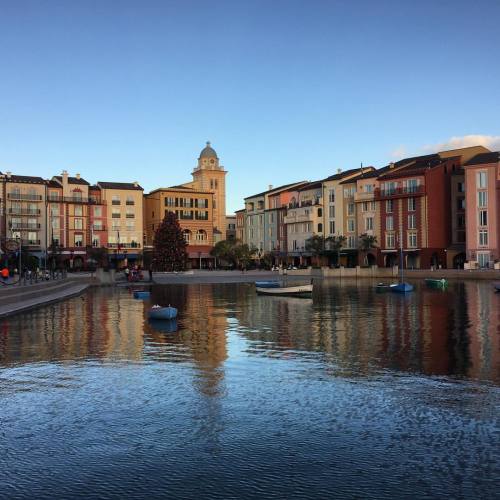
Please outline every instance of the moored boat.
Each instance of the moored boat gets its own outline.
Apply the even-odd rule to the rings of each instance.
[[[171,319],[153,319],[149,318],[149,325],[155,330],[162,333],[172,333],[176,332],[178,328],[177,325],[177,321],[175,318]]]
[[[280,283],[277,281],[256,281],[255,284],[256,287],[261,288],[276,288],[280,287]]]
[[[496,282],[498,283],[493,283],[493,285],[495,289],[496,292],[500,292],[500,283]]]
[[[151,319],[160,320],[169,320],[177,317],[177,309],[171,306],[163,307],[156,305],[151,307],[148,313],[148,317]]]
[[[394,284],[396,285],[390,287],[390,291],[397,293],[405,293],[413,291],[413,286],[410,284],[405,282],[401,282],[397,284]]]
[[[145,299],[150,297],[150,293],[149,291],[141,290],[137,290],[133,292],[133,295],[135,299]]]
[[[382,283],[378,283],[375,287],[376,291],[382,292],[389,291],[392,289],[390,288],[397,286],[397,283],[388,283],[380,282]]]
[[[288,286],[268,288],[263,288],[257,287],[256,289],[257,293],[262,295],[279,296],[310,296],[313,291],[313,284],[303,284],[305,285],[292,286]]]
[[[437,288],[443,288],[447,287],[449,281],[444,278],[438,279],[431,278],[427,278],[423,280],[427,286]]]

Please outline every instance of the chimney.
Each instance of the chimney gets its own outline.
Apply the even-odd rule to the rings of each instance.
[[[63,185],[66,184],[68,184],[68,174],[67,170],[63,170],[62,173],[62,181]]]
[[[394,168],[394,162],[390,162],[389,168],[392,169]]]
[[[138,181],[134,181],[133,183],[134,187],[138,187],[139,186]]]
[[[80,173],[76,173],[76,179],[80,179]]]
[[[11,177],[12,173],[11,171],[7,171],[6,174],[6,176],[9,180]]]
[[[269,191],[273,189],[273,185],[271,183],[270,185],[269,183],[268,188]]]
[[[340,174],[342,171],[342,169],[340,168],[337,169],[337,174]]]

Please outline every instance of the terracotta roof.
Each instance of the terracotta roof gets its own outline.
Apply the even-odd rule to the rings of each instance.
[[[80,177],[81,178],[73,177],[68,177],[68,183],[70,184],[83,185],[89,185],[91,184],[84,179]],[[62,183],[62,176],[54,176],[53,178],[58,179],[56,180]]]
[[[357,168],[339,172],[324,179],[323,181],[327,181],[344,179],[345,177],[353,174],[361,170],[360,169],[359,167]]]
[[[100,188],[105,189],[129,190],[139,190],[143,191],[143,189],[139,184],[131,183],[109,182],[103,182],[99,181],[97,184]]]
[[[60,184],[52,179],[48,181],[48,185],[49,187],[58,188],[62,189],[62,188],[61,184]]]
[[[39,184],[46,184],[47,181],[40,177],[33,176],[13,175],[8,176],[7,174],[4,174],[4,177],[5,181],[10,182],[26,183]]]
[[[475,156],[465,163],[465,166],[484,164],[494,163],[498,163],[500,160],[500,151],[495,152],[482,153]]]
[[[298,191],[304,191],[308,190],[322,187],[322,181],[320,180],[321,181],[316,181],[310,182],[300,187],[299,187]]]
[[[286,190],[288,188],[294,187],[294,188],[307,183],[307,181],[298,181],[300,182],[296,182],[280,186],[251,196],[245,197],[244,200],[245,200],[265,195],[265,194],[278,193],[278,192]]]

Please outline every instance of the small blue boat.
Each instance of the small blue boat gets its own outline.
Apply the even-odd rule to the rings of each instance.
[[[257,281],[256,280],[255,285],[257,288],[278,288],[280,287],[280,283],[277,281]]]
[[[169,305],[166,307],[154,306],[149,310],[148,315],[149,319],[162,320],[169,320],[177,317],[177,309]]]
[[[135,299],[146,299],[150,297],[150,292],[148,291],[141,290],[137,290],[133,292],[133,295]]]
[[[397,284],[390,287],[390,291],[398,293],[405,293],[413,291],[413,287],[410,283],[402,282]]]
[[[176,332],[178,328],[177,325],[177,321],[174,317],[174,319],[163,320],[159,319],[149,319],[149,325],[155,330],[162,333],[172,333]]]

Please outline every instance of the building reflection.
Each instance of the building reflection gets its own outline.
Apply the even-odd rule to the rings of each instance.
[[[353,376],[377,373],[384,369],[438,375],[449,375],[499,381],[500,377],[499,351],[500,299],[486,282],[453,283],[444,291],[418,286],[413,294],[403,297],[393,294],[377,294],[370,284],[344,281],[341,286],[324,280],[315,287],[314,299],[256,296],[253,284],[153,286],[151,301],[134,300],[131,290],[109,288],[92,290],[80,297],[0,321],[0,364],[71,361],[81,359],[142,361],[147,360],[175,363],[189,363],[193,368],[192,383],[201,397],[222,396],[226,392],[225,372],[232,339],[236,355],[315,361],[330,374],[340,372]],[[147,320],[147,311],[152,303],[175,305],[179,311],[177,323],[169,332]]]

